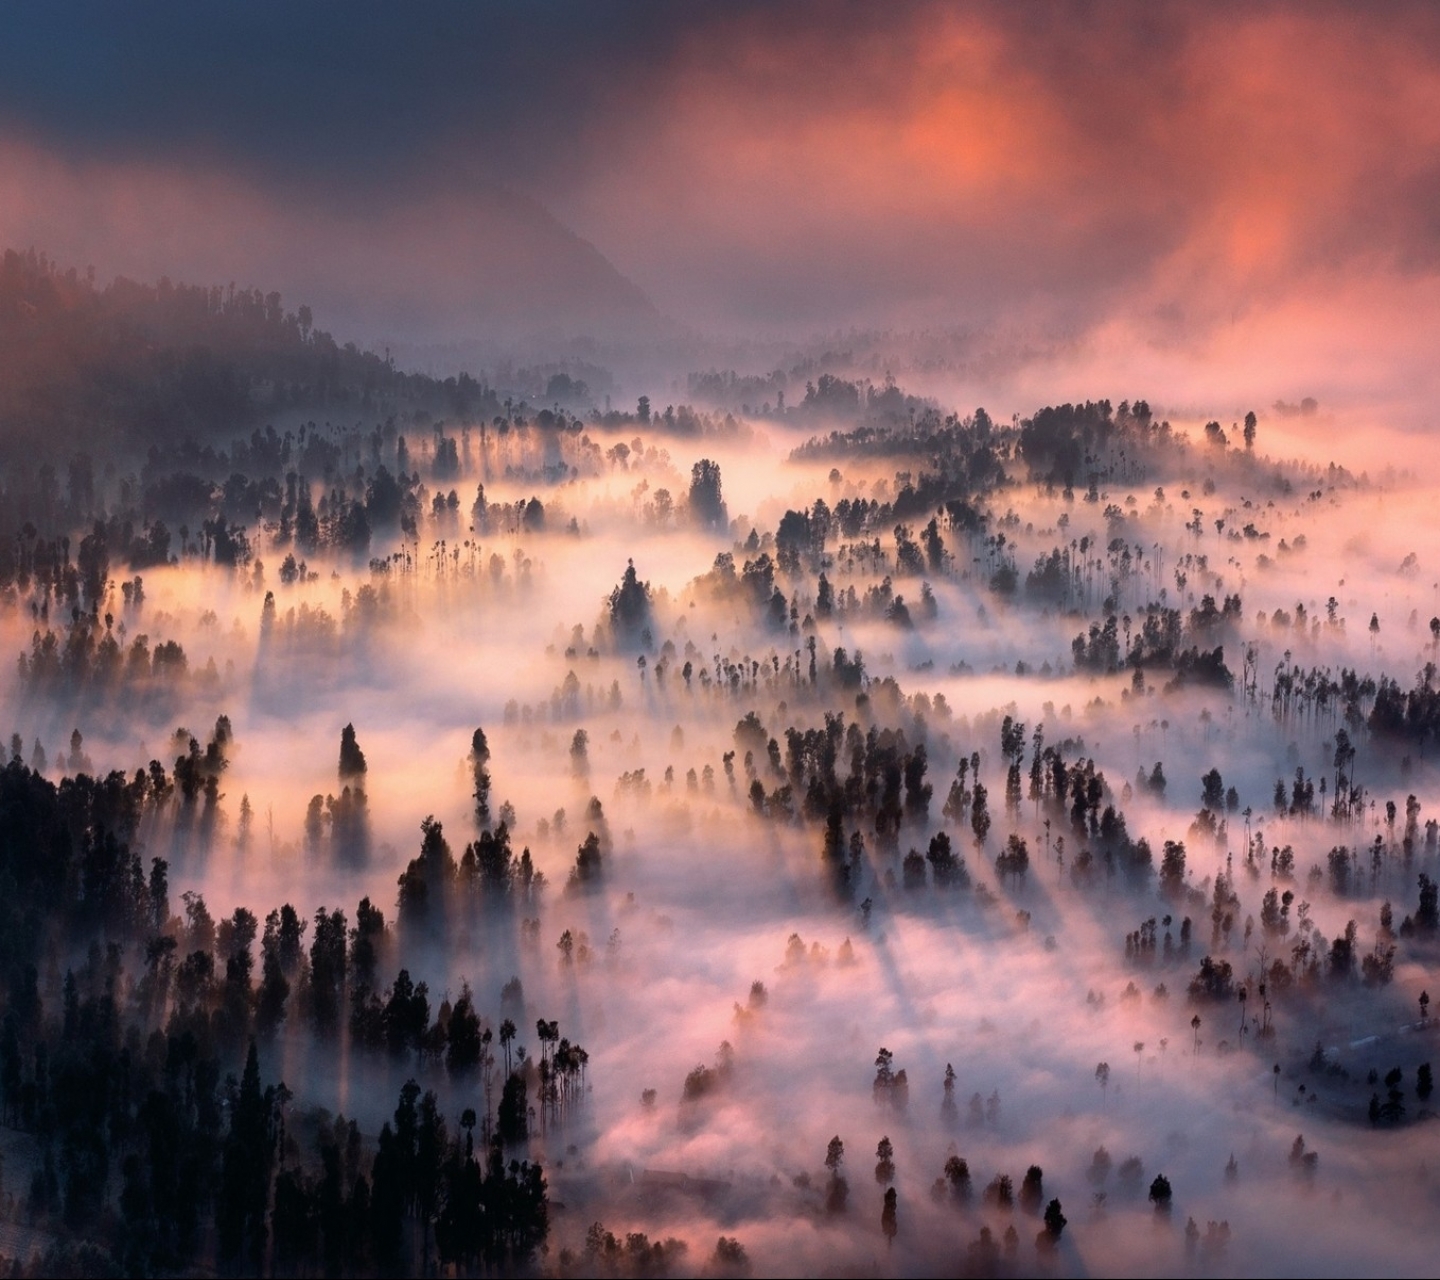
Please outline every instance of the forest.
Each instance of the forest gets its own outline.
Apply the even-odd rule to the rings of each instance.
[[[1430,1268],[1422,1231],[1437,1202],[1427,1157],[1436,1036],[1427,989],[1440,959],[1440,570],[1422,533],[1431,490],[1413,471],[1363,472],[1270,448],[1267,407],[1194,422],[1133,395],[1035,406],[1007,417],[873,379],[834,349],[776,369],[695,370],[611,404],[625,378],[588,361],[436,378],[332,337],[274,293],[117,279],[104,286],[39,254],[8,251],[0,275],[0,469],[0,1256],[16,1275],[425,1275],[1066,1274]]]

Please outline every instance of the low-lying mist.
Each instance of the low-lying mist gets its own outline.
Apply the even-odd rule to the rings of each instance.
[[[192,518],[147,566],[112,531],[124,469],[100,480],[62,565],[20,538],[0,609],[0,730],[14,743],[10,778],[117,777],[137,795],[131,845],[145,874],[164,858],[166,905],[130,934],[116,1000],[162,1027],[220,997],[237,908],[253,912],[238,1024],[226,1023],[236,1076],[252,1032],[262,1080],[287,1084],[296,1135],[323,1109],[353,1119],[368,1152],[411,1077],[500,1151],[541,1165],[550,1193],[544,1271],[968,1274],[1426,1271],[1437,1192],[1426,1163],[1434,1026],[1422,997],[1436,964],[1435,683],[1440,587],[1426,528],[1436,493],[1420,475],[1343,469],[1273,453],[1270,418],[1170,428],[1139,403],[1050,409],[1014,425],[928,411],[882,431],[836,415],[834,436],[759,417],[683,431],[656,412],[587,424],[413,422],[316,435],[334,443],[327,478],[278,480],[253,520]],[[58,930],[36,943],[43,1018],[57,1018],[86,947]],[[285,947],[270,912],[288,903],[308,923],[276,1011],[260,973]],[[5,1141],[9,1169],[42,1168],[48,1139],[32,1124]],[[437,1020],[405,1032],[396,992],[424,982]],[[214,951],[212,986],[186,995],[180,961]],[[496,1036],[467,1059],[456,1027],[462,1007]],[[431,1249],[419,1201],[405,1215],[414,1250]],[[339,910],[339,971],[319,946]],[[377,517],[344,545],[356,509]],[[381,470],[400,497],[375,499]]]

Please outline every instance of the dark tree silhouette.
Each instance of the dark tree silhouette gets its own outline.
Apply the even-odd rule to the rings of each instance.
[[[727,524],[728,516],[722,494],[721,474],[719,464],[709,459],[701,459],[693,465],[689,490],[689,507],[695,520],[706,528],[721,529]]]
[[[1030,1165],[1022,1181],[1019,1196],[1020,1207],[1027,1212],[1038,1214],[1044,1201],[1043,1184],[1043,1173],[1039,1165]]]
[[[255,1045],[250,1044],[243,1074],[233,1106],[228,1137],[225,1142],[216,1217],[217,1238],[221,1255],[257,1267],[267,1241],[266,1208],[275,1141],[272,1118],[276,1097],[274,1089],[262,1091]]]
[[[353,724],[347,724],[342,731],[338,773],[340,784],[345,785],[362,786],[367,770],[366,760],[363,752],[359,746]]]
[[[830,1175],[826,1196],[826,1210],[832,1215],[844,1214],[848,1199],[848,1184],[841,1171],[844,1157],[844,1145],[838,1134],[829,1141],[824,1164]]]
[[[625,647],[649,646],[651,640],[653,621],[653,607],[649,583],[639,580],[633,561],[629,561],[620,583],[610,594],[608,602],[611,627],[617,643]]]
[[[877,1163],[875,1169],[876,1181],[882,1185],[886,1185],[893,1182],[895,1176],[894,1153],[893,1145],[886,1135],[880,1141],[876,1149]]]
[[[599,884],[603,874],[603,860],[599,836],[592,830],[578,848],[575,863],[571,870],[569,884],[572,889],[583,889]]]
[[[1045,1209],[1044,1216],[1044,1229],[1037,1238],[1037,1245],[1043,1248],[1054,1249],[1058,1244],[1067,1222],[1058,1199],[1051,1199]]]
[[[527,1090],[525,1081],[519,1073],[511,1073],[505,1081],[497,1114],[497,1131],[499,1139],[507,1146],[519,1145],[528,1138]]]
[[[1157,1215],[1167,1215],[1171,1212],[1172,1202],[1172,1189],[1169,1180],[1163,1175],[1157,1175],[1151,1184],[1148,1195],[1149,1200],[1153,1203]]]
[[[943,1170],[944,1181],[948,1188],[950,1198],[958,1205],[968,1204],[971,1193],[971,1177],[968,1162],[958,1156],[950,1156],[946,1161]]]
[[[490,758],[490,750],[483,728],[477,727],[474,732],[468,759],[472,770],[473,794],[477,824],[482,830],[490,826],[490,800],[491,780],[488,768]]]

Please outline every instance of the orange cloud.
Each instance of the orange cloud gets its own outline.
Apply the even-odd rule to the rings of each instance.
[[[886,9],[884,18],[829,30],[753,12],[693,39],[651,82],[651,110],[614,125],[614,144],[561,205],[669,302],[691,296],[738,315],[756,298],[761,312],[822,321],[839,299],[875,317],[929,302],[958,320],[980,309],[991,316],[1055,295],[1093,306],[1176,303],[1225,310],[1314,272],[1429,270],[1437,245],[1426,211],[1440,119],[1432,17],[1410,9],[1376,16],[1338,9],[1098,10]]]
[[[605,287],[625,292],[597,252],[546,219],[547,206],[676,317],[730,331],[831,329],[859,325],[1017,326],[1073,335],[1126,320],[1157,343],[1196,345],[1259,315],[1344,328],[1355,297],[1390,320],[1355,335],[1374,344],[1388,327],[1436,328],[1409,284],[1435,276],[1440,251],[1440,13],[1425,7],[1140,5],[726,7],[697,17],[664,17],[661,35],[566,44],[505,83],[503,99],[467,97],[464,83],[415,116],[369,121],[376,164],[355,136],[336,140],[340,177],[264,161],[260,122],[227,151],[223,120],[210,120],[214,144],[169,161],[140,146],[83,147],[2,124],[0,237],[113,271],[253,280],[364,320],[365,329],[440,333],[513,323],[535,297],[577,325],[603,318]],[[311,112],[306,128],[348,128],[334,113]],[[536,203],[496,196],[495,172]],[[574,252],[565,271],[549,270],[564,241]],[[397,168],[396,147],[417,159]]]

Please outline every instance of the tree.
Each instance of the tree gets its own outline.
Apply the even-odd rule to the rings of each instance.
[[[1319,1152],[1307,1149],[1303,1135],[1297,1134],[1288,1157],[1290,1165],[1297,1175],[1305,1179],[1313,1179],[1318,1171]],[[1403,1115],[1403,1106],[1399,1109]]]
[[[834,609],[834,589],[823,571],[818,578],[815,610],[816,616],[823,619],[832,616]]]
[[[967,1161],[957,1156],[949,1156],[943,1168],[944,1180],[948,1185],[951,1198],[957,1204],[968,1204],[971,1192],[971,1177]]]
[[[977,847],[983,847],[991,825],[991,820],[988,810],[986,789],[977,780],[973,790],[971,813],[971,824]]]
[[[1159,877],[1159,886],[1162,896],[1172,900],[1178,899],[1184,892],[1186,873],[1186,852],[1183,842],[1165,840],[1163,848],[1163,853]]]
[[[1038,1214],[1044,1201],[1043,1194],[1043,1172],[1039,1165],[1030,1165],[1023,1180],[1019,1195],[1020,1207],[1027,1212]]]
[[[706,528],[723,529],[729,520],[722,494],[721,472],[719,464],[709,459],[701,459],[693,465],[689,493],[689,507],[694,519]]]
[[[1171,1212],[1172,1196],[1172,1189],[1169,1180],[1163,1175],[1157,1175],[1151,1184],[1148,1195],[1149,1200],[1154,1204],[1156,1215],[1167,1215]]]
[[[986,1188],[984,1194],[985,1203],[1007,1212],[1013,1210],[1014,1200],[1013,1180],[1009,1175],[997,1174]]]
[[[249,1265],[258,1264],[265,1245],[265,1214],[273,1149],[270,1120],[273,1091],[262,1092],[255,1043],[250,1043],[244,1070],[231,1114],[230,1131],[225,1143],[215,1222],[222,1256],[237,1259],[244,1258]]]
[[[895,1166],[893,1160],[894,1151],[893,1146],[888,1136],[883,1136],[876,1148],[877,1163],[875,1169],[876,1181],[882,1185],[893,1182],[895,1175]]]
[[[958,1117],[958,1110],[955,1097],[956,1075],[952,1064],[947,1063],[943,1083],[943,1096],[941,1110],[942,1116],[946,1123],[953,1126]]]
[[[575,731],[569,750],[572,775],[582,780],[589,777],[589,765],[588,748],[589,738],[588,731],[582,728]]]
[[[1067,1222],[1058,1199],[1052,1199],[1047,1205],[1043,1216],[1044,1230],[1037,1239],[1037,1244],[1050,1249],[1057,1247]]]
[[[272,941],[273,936],[267,919],[266,937],[262,944],[262,969],[261,980],[256,994],[255,1027],[262,1037],[272,1037],[278,1030],[285,1017],[285,1008],[291,989],[281,964],[279,949]]]
[[[473,789],[477,824],[483,829],[489,827],[490,815],[489,801],[491,782],[488,767],[491,752],[483,728],[477,727],[472,736],[472,743],[468,758],[472,769]]]
[[[706,1273],[725,1276],[745,1276],[750,1274],[751,1266],[748,1254],[738,1239],[719,1236]]]
[[[501,1100],[497,1112],[497,1135],[499,1140],[508,1146],[518,1145],[528,1138],[527,1089],[521,1074],[512,1073],[507,1078],[502,1090]]]
[[[446,898],[455,880],[456,862],[443,833],[443,825],[430,814],[421,822],[422,846],[419,856],[411,861],[398,880],[399,890],[398,913],[403,926],[417,927],[428,920],[437,926],[442,921]]]
[[[1004,850],[997,856],[996,867],[1002,881],[1011,879],[1023,886],[1029,867],[1028,846],[1024,838],[1012,832],[1008,838]]]
[[[964,889],[969,887],[969,877],[963,857],[957,857],[948,834],[940,830],[931,839],[926,856],[931,868],[935,887],[943,889]]]
[[[620,583],[609,596],[609,613],[611,625],[617,641],[626,646],[648,644],[652,619],[652,598],[649,584],[639,579],[632,559],[627,564]]]
[[[1440,885],[1423,872],[1418,875],[1419,891],[1419,901],[1413,920],[1415,931],[1423,935],[1431,935],[1440,930]],[[1428,998],[1422,1006],[1422,1016],[1428,1006]]]
[[[845,1212],[848,1196],[848,1185],[841,1172],[844,1154],[844,1144],[837,1134],[829,1142],[825,1159],[825,1167],[830,1171],[830,1181],[827,1189],[826,1204],[827,1212],[833,1215],[839,1215]]]
[[[978,1276],[992,1276],[999,1273],[1001,1262],[1001,1252],[993,1237],[993,1232],[989,1226],[981,1226],[978,1238],[967,1245],[965,1270],[966,1274]]]
[[[337,909],[331,912],[321,905],[314,918],[315,929],[310,954],[310,1007],[317,1029],[324,1033],[332,1032],[339,1024],[341,1010],[345,1007],[345,987],[347,968],[347,922],[343,911]]]
[[[479,1065],[483,1050],[479,1020],[473,1009],[473,998],[467,983],[462,989],[461,995],[452,1010],[446,1030],[447,1034],[446,1066],[451,1075],[460,1076],[470,1073]]]
[[[888,1102],[894,1080],[893,1059],[894,1055],[889,1049],[882,1046],[878,1051],[875,1062],[876,1074],[872,1087],[872,1095],[877,1105]]]
[[[578,849],[575,863],[570,874],[570,886],[575,889],[583,889],[599,882],[603,872],[603,860],[599,838],[592,830]]]
[[[885,1193],[881,1217],[881,1224],[882,1230],[887,1240],[887,1248],[893,1245],[893,1241],[898,1232],[897,1211],[897,1193],[895,1187],[888,1187]]]
[[[1093,1153],[1091,1165],[1087,1173],[1089,1180],[1097,1186],[1103,1186],[1109,1175],[1113,1161],[1107,1149],[1102,1145]]]

